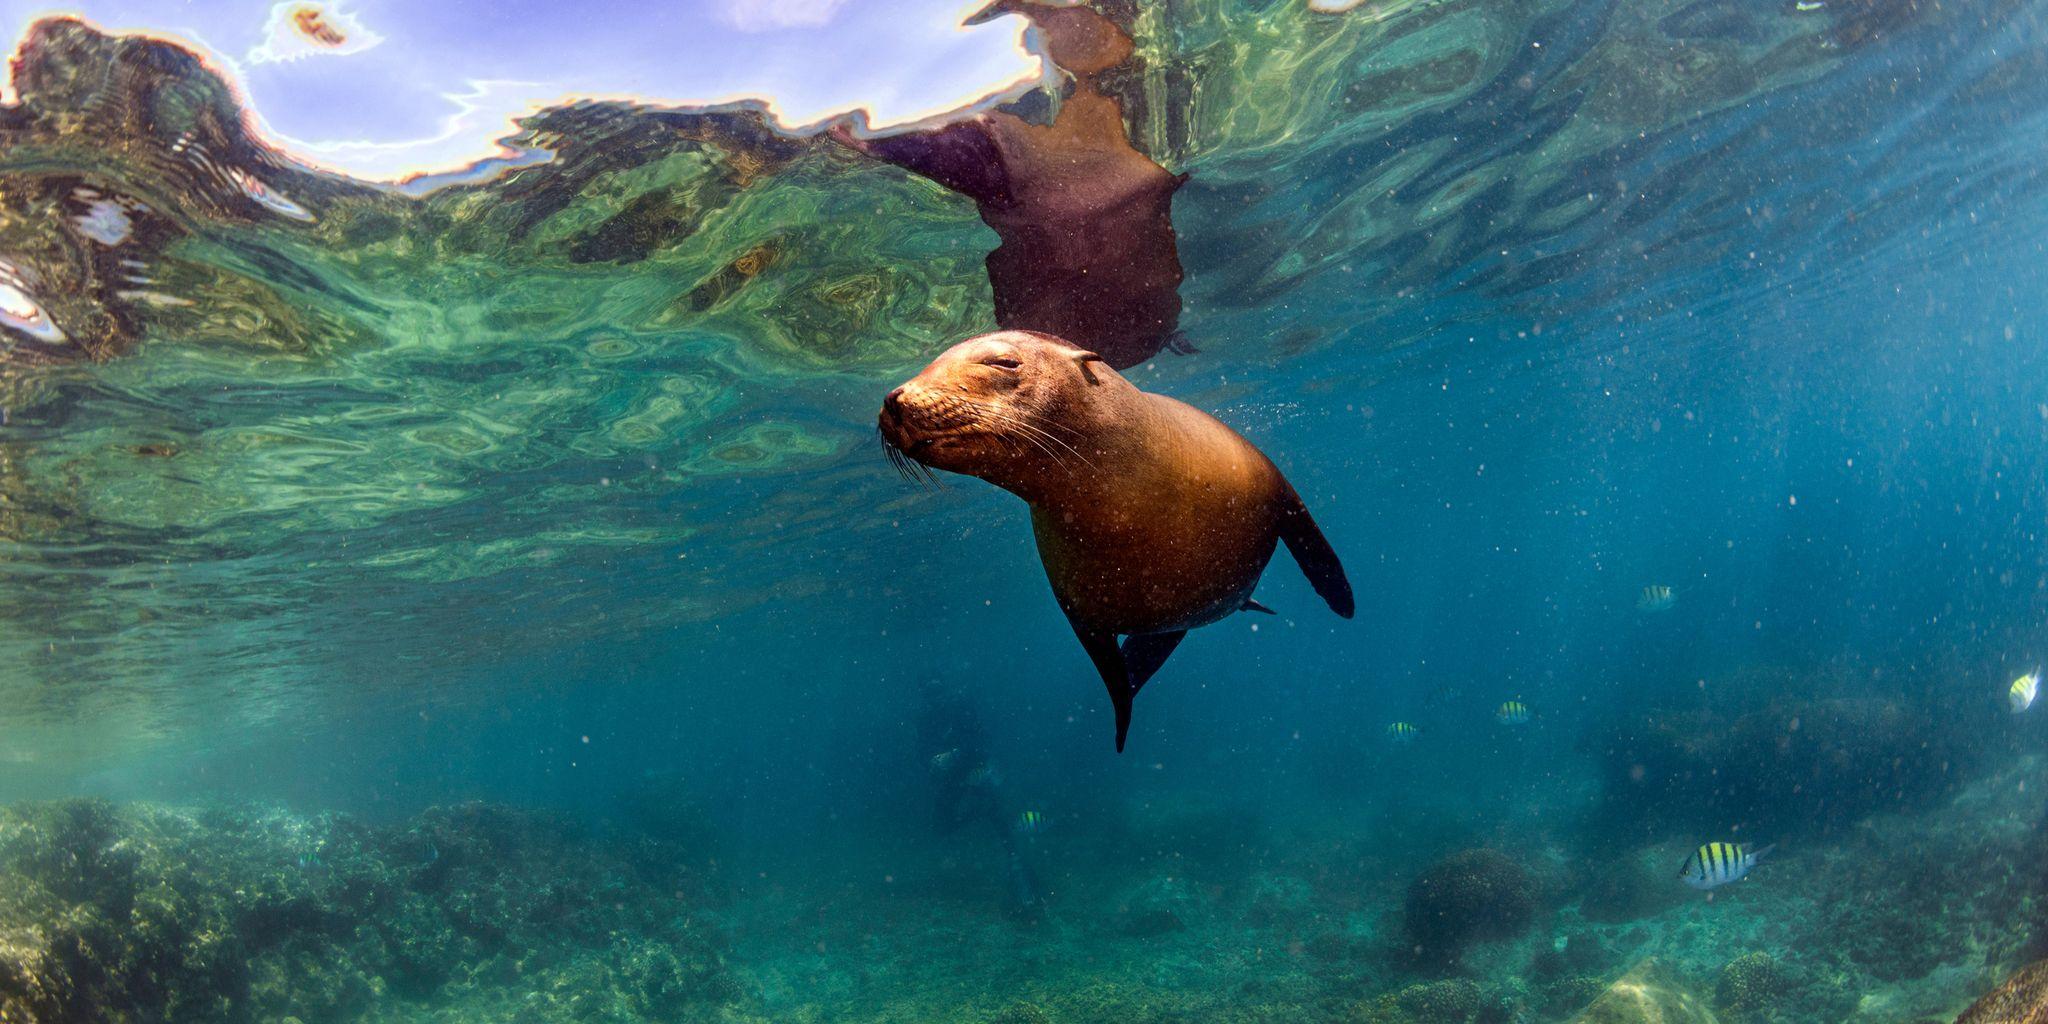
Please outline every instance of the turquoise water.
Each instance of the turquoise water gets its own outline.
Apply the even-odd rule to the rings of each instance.
[[[1190,179],[1174,198],[1185,344],[1124,371],[1135,384],[1208,410],[1268,452],[1302,494],[1347,567],[1359,613],[1334,618],[1283,555],[1257,591],[1277,616],[1240,615],[1193,633],[1140,698],[1128,751],[1112,752],[1109,703],[1047,589],[1018,500],[968,477],[905,483],[873,441],[881,397],[953,342],[996,326],[983,258],[997,241],[968,200],[823,138],[777,135],[755,116],[578,105],[537,114],[514,141],[551,159],[414,196],[304,169],[246,134],[234,94],[182,51],[51,22],[14,72],[20,102],[0,118],[0,874],[0,1021],[1639,1021],[1623,997],[1650,990],[1675,1020],[1945,1022],[2040,953],[2042,714],[2008,711],[2007,685],[2048,657],[2048,359],[2042,351],[2048,43],[2041,4],[1423,3],[1317,14],[1297,5],[1192,0],[1123,10],[1139,53],[1110,83],[1141,152]],[[1703,894],[1677,880],[1691,851],[1711,840],[1777,846],[1745,879]]]

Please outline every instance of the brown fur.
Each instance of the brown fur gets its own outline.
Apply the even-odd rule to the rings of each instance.
[[[1353,601],[1340,565],[1287,480],[1263,453],[1220,421],[1173,398],[1142,392],[1090,352],[1048,335],[1008,330],[969,339],[950,349],[885,400],[879,423],[885,442],[926,466],[978,477],[1021,496],[1030,506],[1038,550],[1058,602],[1102,674],[1119,712],[1118,747],[1121,751],[1132,698],[1185,632],[1245,609],[1276,544],[1284,539],[1331,608],[1348,618]],[[1116,636],[1133,637],[1118,651]]]

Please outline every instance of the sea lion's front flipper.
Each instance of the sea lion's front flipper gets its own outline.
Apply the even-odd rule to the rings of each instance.
[[[1123,642],[1121,651],[1133,697],[1164,663],[1185,636],[1185,629],[1167,633],[1132,635]]]
[[[1337,615],[1349,619],[1355,612],[1355,603],[1351,588],[1338,557],[1312,518],[1296,492],[1289,485],[1284,494],[1279,526],[1280,536],[1314,589]]]
[[[911,171],[978,202],[1004,208],[1014,203],[1007,167],[997,143],[980,118],[968,118],[934,129],[858,140],[845,131],[835,136],[859,151]]]
[[[1115,744],[1117,752],[1122,753],[1131,720],[1132,704],[1137,688],[1130,684],[1124,656],[1117,646],[1115,634],[1101,632],[1084,627],[1069,616],[1070,624],[1101,676],[1112,702],[1115,713]]]

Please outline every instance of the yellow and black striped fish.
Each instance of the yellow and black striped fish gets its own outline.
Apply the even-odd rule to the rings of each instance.
[[[2014,714],[2025,712],[2035,700],[2039,692],[2041,669],[2036,669],[2015,679],[2008,689],[2009,707]]]
[[[1020,834],[1031,835],[1041,831],[1047,826],[1047,819],[1041,812],[1034,810],[1027,810],[1019,813],[1014,830]]]
[[[1531,720],[1531,711],[1525,703],[1517,700],[1511,700],[1503,703],[1497,708],[1496,717],[1499,722],[1509,725],[1523,725]]]
[[[1680,876],[1690,887],[1705,890],[1742,879],[1760,859],[1774,848],[1774,844],[1751,850],[1743,844],[1720,842],[1709,842],[1696,850],[1683,868]]]
[[[1406,744],[1414,741],[1418,734],[1418,729],[1410,723],[1403,721],[1397,721],[1388,726],[1386,732],[1389,739],[1395,743]]]

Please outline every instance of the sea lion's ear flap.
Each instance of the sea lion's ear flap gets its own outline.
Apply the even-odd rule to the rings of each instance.
[[[1107,362],[1098,353],[1083,350],[1075,353],[1074,358],[1085,380],[1091,385],[1097,385],[1099,381],[1088,366],[1090,362]]]

